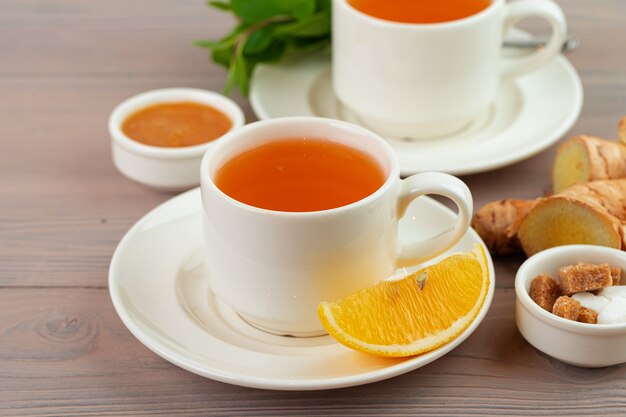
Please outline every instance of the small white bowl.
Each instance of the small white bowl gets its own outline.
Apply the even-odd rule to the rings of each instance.
[[[151,146],[132,140],[122,132],[121,126],[126,118],[138,110],[155,104],[177,102],[192,102],[211,106],[225,113],[232,121],[231,131],[244,125],[245,121],[244,115],[240,107],[232,100],[220,94],[202,89],[182,88],[169,88],[145,92],[129,98],[121,103],[114,109],[109,118],[108,126],[112,144],[112,155],[115,166],[125,176],[135,181],[153,188],[168,191],[178,191],[187,189],[198,185],[200,181],[200,166],[203,155],[219,138],[209,142],[193,146],[174,148]]]
[[[587,324],[564,319],[546,311],[537,305],[529,296],[529,291],[532,280],[541,273],[548,273],[558,281],[557,269],[562,266],[583,262],[599,264],[606,263],[626,270],[626,253],[615,249],[589,245],[570,245],[552,248],[538,253],[528,259],[518,270],[515,281],[516,301],[516,321],[519,331],[529,343],[539,350],[566,363],[582,367],[601,367],[614,365],[626,362],[626,323],[618,324]]]

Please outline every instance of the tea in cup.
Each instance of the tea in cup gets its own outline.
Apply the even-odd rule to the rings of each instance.
[[[437,137],[453,133],[466,126],[493,101],[501,77],[515,77],[538,69],[559,53],[566,35],[566,22],[562,11],[556,3],[548,0],[521,0],[505,4],[505,0],[333,0],[333,57],[332,61],[333,87],[336,97],[361,120],[363,125],[389,135],[407,138]],[[552,35],[545,47],[523,57],[502,58],[503,34],[520,20],[533,17],[546,20],[552,28]]]
[[[472,213],[472,199],[469,190],[459,179],[443,173],[425,172],[400,180],[398,160],[389,145],[380,137],[364,128],[336,120],[304,117],[275,119],[253,123],[227,134],[204,156],[201,168],[201,182],[204,228],[210,287],[217,297],[255,327],[276,334],[296,336],[311,336],[325,333],[316,315],[319,301],[339,299],[389,276],[400,265],[416,264],[439,254],[451,247],[466,233]],[[434,238],[400,245],[397,240],[398,222],[411,201],[424,194],[437,194],[449,198],[457,205],[459,213],[455,223]]]

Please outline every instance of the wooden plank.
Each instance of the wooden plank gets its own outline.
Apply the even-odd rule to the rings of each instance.
[[[514,291],[506,289],[498,290],[491,309],[485,321],[469,339],[448,355],[420,369],[387,381],[329,392],[277,392],[238,387],[209,380],[186,372],[151,353],[126,330],[114,312],[106,289],[46,289],[13,288],[0,290],[0,305],[4,306],[0,320],[0,416],[27,415],[213,415],[217,416],[350,415],[458,415],[465,416],[488,415],[618,415],[626,405],[626,366],[588,370],[568,366],[549,358],[532,348],[516,330],[513,320]]]
[[[184,74],[209,72],[206,51],[191,46],[193,40],[220,36],[232,26],[232,18],[209,8],[204,1],[152,0],[135,0],[131,3],[119,1],[105,2],[73,0],[3,0],[0,10],[0,73],[21,76],[29,75],[49,78],[60,74],[73,75],[85,73],[96,74],[124,74],[129,75],[159,73]]]

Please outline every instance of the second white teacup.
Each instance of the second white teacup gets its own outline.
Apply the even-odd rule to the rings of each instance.
[[[356,9],[349,0],[333,0],[333,88],[338,99],[358,116],[364,125],[389,135],[408,138],[436,137],[452,133],[464,127],[493,101],[500,77],[516,76],[538,69],[559,52],[566,35],[566,22],[562,11],[557,4],[549,0],[519,0],[506,5],[504,0],[492,0],[488,6],[477,13],[461,19],[437,23],[403,23],[374,17]],[[503,34],[518,21],[532,17],[545,19],[552,27],[552,36],[545,47],[527,56],[507,59],[502,58]],[[445,5],[446,1],[428,0],[414,0],[419,2]]]
[[[215,295],[256,327],[277,334],[307,336],[324,333],[316,313],[319,301],[339,299],[388,276],[400,265],[414,264],[437,255],[454,245],[466,233],[472,213],[472,199],[468,188],[458,179],[447,174],[427,172],[400,179],[398,162],[391,148],[382,138],[364,128],[335,120],[303,117],[275,119],[249,124],[224,136],[204,157],[201,168],[201,186],[204,217],[204,231],[211,288]],[[263,188],[272,194],[283,179],[277,177],[272,181],[261,181],[267,173],[250,173],[248,168],[268,156],[267,147],[281,141],[290,141],[303,153],[287,155],[273,167],[271,175],[285,176],[296,183],[293,193],[283,192],[275,195],[297,205],[299,210],[307,209],[300,204],[308,193],[325,192],[317,185],[298,180],[305,157],[321,144],[328,147],[328,152],[317,153],[322,165],[312,173],[316,175],[337,157],[349,164],[355,153],[371,161],[380,173],[380,185],[369,194],[345,205],[309,211],[291,211],[252,205],[249,201],[261,201],[258,191]],[[459,213],[455,223],[431,239],[400,245],[397,240],[398,223],[411,201],[424,194],[438,194],[451,199],[458,207]],[[358,185],[359,177],[350,178],[342,185],[331,178],[326,187]],[[232,179],[236,183],[233,189],[229,188]],[[248,179],[240,181],[244,172]],[[312,141],[321,141],[314,147]]]

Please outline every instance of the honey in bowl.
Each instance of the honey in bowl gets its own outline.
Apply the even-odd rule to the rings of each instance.
[[[277,139],[244,152],[230,159],[217,170],[214,181],[218,188],[227,195],[243,203],[268,210],[292,212],[307,212],[325,210],[343,206],[359,201],[373,193],[383,185],[386,179],[386,173],[378,161],[372,156],[358,149],[324,138],[297,137]]]
[[[173,102],[153,105],[142,109],[130,115],[122,124],[122,130],[125,135],[138,142],[148,145],[160,147],[184,147],[202,144],[217,139],[230,130],[233,124],[230,118],[218,109],[208,105],[191,102]]]
[[[405,23],[413,23],[420,24],[448,22],[468,17],[477,13],[488,7],[491,4],[491,0],[348,0],[348,3],[358,10],[371,16],[386,20]]]

